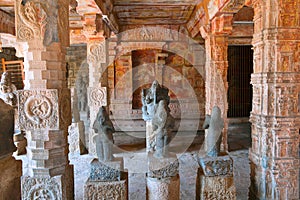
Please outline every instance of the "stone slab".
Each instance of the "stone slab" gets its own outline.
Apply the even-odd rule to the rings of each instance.
[[[174,155],[170,154],[170,156],[165,158],[157,158],[152,155],[154,154],[149,153],[148,156],[148,168],[147,177],[156,178],[162,178],[173,177],[177,175],[178,174],[179,166],[179,162],[176,156],[177,155]]]
[[[84,200],[90,200],[107,199],[128,200],[128,184],[127,179],[122,180],[118,181],[105,181],[107,182],[99,181],[92,181],[88,179],[84,187]]]
[[[146,192],[147,200],[179,200],[180,196],[180,179],[178,173],[176,176],[165,178],[160,179],[147,177],[147,187]]]
[[[222,156],[214,157],[207,157],[199,158],[199,164],[205,176],[213,177],[214,176],[233,176],[233,162],[230,156],[226,155]]]
[[[91,169],[89,179],[91,181],[119,181],[124,177],[123,172],[123,159],[121,158],[116,158],[112,161],[102,162],[98,161],[98,159],[94,159],[91,163]]]

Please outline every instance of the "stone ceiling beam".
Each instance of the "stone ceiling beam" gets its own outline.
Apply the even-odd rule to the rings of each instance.
[[[104,1],[100,0],[95,0],[96,3],[102,12],[103,16],[103,20],[114,33],[118,33],[119,31],[119,25],[116,17],[114,12],[113,11],[113,4],[111,0]]]

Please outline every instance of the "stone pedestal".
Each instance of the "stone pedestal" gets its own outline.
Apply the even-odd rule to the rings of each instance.
[[[87,152],[87,151],[85,139],[85,129],[83,121],[78,121],[80,122],[72,123],[68,128],[68,133],[69,133],[68,137],[69,149],[69,153],[74,154],[81,154],[79,155],[86,154]]]
[[[128,184],[127,179],[118,181],[92,181],[88,179],[84,188],[84,200],[91,200],[106,199],[110,199],[127,200],[128,198]]]
[[[151,120],[147,120],[146,123],[146,152],[152,152],[153,150],[153,146],[155,143],[155,135],[153,133],[152,121]]]
[[[112,161],[108,161],[104,162],[95,159],[91,162],[91,166],[90,175],[85,185],[84,190],[84,199],[86,200],[109,199],[128,200],[128,179],[127,174],[123,170],[123,158],[116,158]]]
[[[236,199],[236,190],[234,185],[233,174],[233,160],[227,155],[222,156],[214,157],[208,157],[200,158],[199,161],[200,167],[198,171],[198,177],[196,191],[196,200],[215,199],[221,200],[224,199],[229,199],[233,200]]]
[[[170,156],[165,158],[157,158],[152,155],[154,154],[148,154],[148,161],[147,184],[147,188],[146,192],[147,200],[179,200],[180,194],[180,181],[178,173],[179,163],[176,156],[170,154]]]
[[[10,152],[9,154],[1,156],[0,157],[0,184],[1,182],[0,191],[0,199],[19,200],[21,197],[21,187],[20,178],[22,174],[22,163],[23,162],[15,160],[12,156]]]
[[[177,175],[173,177],[163,178],[162,179],[156,178],[147,177],[147,199],[150,200],[179,200],[180,198],[180,181],[178,173]]]

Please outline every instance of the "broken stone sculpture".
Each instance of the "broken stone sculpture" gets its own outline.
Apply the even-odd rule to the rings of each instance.
[[[95,121],[93,125],[93,128],[96,134],[94,137],[94,141],[96,145],[96,152],[99,160],[102,161],[110,161],[113,159],[112,152],[113,138],[113,134],[115,131],[114,127],[111,121],[107,112],[106,111],[104,106],[103,106],[101,107],[100,107]]]
[[[169,90],[160,86],[157,80],[155,80],[149,89],[143,89],[142,92],[142,105],[143,103],[142,111],[142,115],[144,120],[146,121],[151,120],[153,116],[155,111],[155,107],[158,105],[159,101],[164,100],[165,100],[168,106],[170,99],[170,98],[168,95]]]
[[[154,156],[160,158],[168,155],[168,151],[167,146],[170,139],[172,128],[173,130],[174,124],[174,119],[171,115],[166,101],[164,100],[160,100],[155,110],[155,112],[152,121],[153,131],[153,135],[155,135],[156,139],[156,147],[155,151]]]
[[[224,122],[222,118],[221,117],[221,111],[219,107],[218,106],[214,106],[212,110],[212,113],[210,117],[210,115],[206,115],[206,116],[203,126],[204,129],[208,129],[205,138],[205,143],[206,149],[205,147],[206,154],[207,156],[216,157],[219,155],[220,151],[220,147],[222,135],[222,131],[224,127]]]
[[[13,141],[14,127],[14,111],[13,107],[7,104],[1,99],[0,100],[0,157],[9,153],[12,153],[16,148],[14,145]]]
[[[16,93],[15,95],[16,90],[17,90],[15,85],[11,83],[11,77],[9,72],[4,72],[1,77],[0,86],[0,98],[6,103],[12,106],[16,106],[17,102]]]

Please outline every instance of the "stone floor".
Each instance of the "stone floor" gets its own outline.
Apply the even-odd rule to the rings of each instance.
[[[170,150],[176,153],[180,163],[180,167],[179,171],[180,175],[180,196],[182,200],[188,200],[195,199],[195,193],[196,177],[198,166],[195,157],[201,148],[204,137],[202,132],[194,135],[188,134],[187,135],[181,134],[175,137],[170,146]],[[248,151],[251,142],[250,131],[250,123],[241,123],[237,124],[230,124],[228,134],[229,155],[234,159],[234,179],[236,187],[238,200],[244,200],[248,199],[248,190],[250,183],[250,168],[248,156]],[[147,163],[144,146],[146,145],[142,142],[141,143],[126,145],[118,145],[119,149],[116,151],[115,156],[124,158],[124,167],[128,170],[129,176],[129,200],[141,200],[146,199],[146,187],[145,174]],[[71,164],[74,164],[75,186],[75,199],[79,200],[83,198],[83,192],[84,184],[89,174],[89,162],[93,159],[88,155],[70,155]],[[144,140],[136,140],[140,142]],[[123,136],[117,136],[121,138]]]

